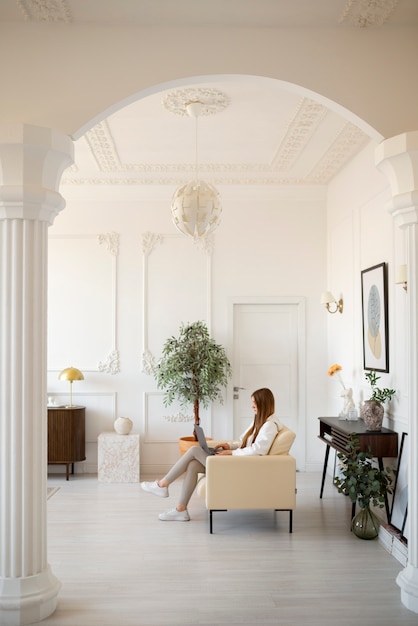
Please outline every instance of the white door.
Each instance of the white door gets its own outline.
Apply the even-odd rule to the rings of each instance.
[[[283,298],[268,302],[240,303],[233,304],[233,391],[234,438],[245,431],[252,422],[251,395],[254,390],[263,387],[269,387],[275,396],[276,406],[276,414],[283,423],[296,432],[297,436],[292,448],[292,454],[296,457],[298,469],[304,469],[305,461],[304,361],[304,300]]]

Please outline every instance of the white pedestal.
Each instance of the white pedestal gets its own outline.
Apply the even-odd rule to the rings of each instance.
[[[140,435],[136,434],[120,435],[114,432],[104,432],[99,435],[98,440],[98,479],[100,482],[117,483],[135,483],[140,481]]]

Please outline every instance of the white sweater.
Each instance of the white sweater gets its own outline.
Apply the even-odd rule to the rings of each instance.
[[[245,448],[240,448],[244,436],[246,431],[242,434],[239,441],[230,443],[232,454],[238,456],[264,455],[268,454],[271,446],[277,434],[283,427],[283,425],[277,417],[273,414],[266,420],[253,443],[251,435],[248,439]]]

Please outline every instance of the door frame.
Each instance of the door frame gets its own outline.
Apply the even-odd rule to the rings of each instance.
[[[227,341],[227,347],[229,356],[234,354],[234,316],[235,306],[248,304],[263,305],[267,304],[278,305],[297,305],[297,335],[298,363],[297,367],[298,385],[298,430],[297,435],[299,442],[299,449],[301,453],[300,465],[297,469],[304,472],[306,465],[306,299],[302,296],[273,296],[269,297],[263,296],[240,296],[228,298]],[[233,402],[233,390],[234,382],[232,378],[227,387],[226,407],[228,414],[233,416],[234,407]],[[229,436],[233,437],[233,419],[228,427],[230,431]]]

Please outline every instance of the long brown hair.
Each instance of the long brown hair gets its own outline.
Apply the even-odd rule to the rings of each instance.
[[[257,408],[253,424],[244,435],[241,447],[242,448],[246,447],[247,440],[252,435],[252,441],[254,441],[258,435],[260,428],[275,411],[275,401],[274,396],[271,390],[267,388],[262,388],[253,392],[252,397]]]

